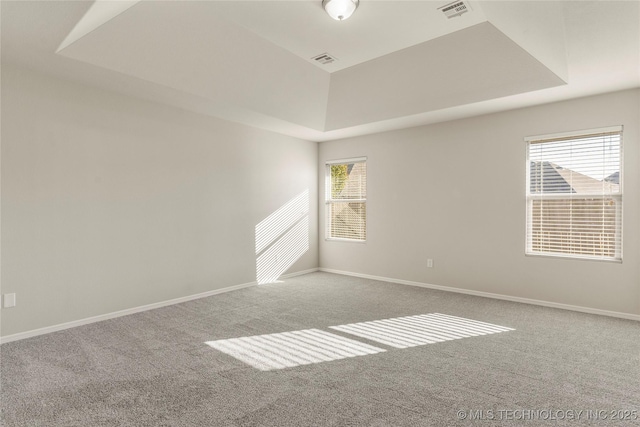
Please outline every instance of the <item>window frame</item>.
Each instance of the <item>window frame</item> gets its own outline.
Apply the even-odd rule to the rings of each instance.
[[[346,158],[325,161],[325,233],[325,241],[332,241],[356,243],[366,243],[368,235],[367,231],[368,227],[368,220],[367,203],[368,195],[366,190],[367,182],[365,182],[365,199],[333,199],[331,196],[331,187],[332,183],[331,178],[331,166],[343,164],[367,163],[367,156],[360,157]],[[364,224],[365,234],[365,239],[353,239],[341,237],[332,237],[331,232],[332,226],[331,221],[332,217],[331,212],[331,205],[335,203],[344,203],[347,201],[357,203],[363,203],[365,206],[365,220]],[[366,167],[368,170],[368,165]]]
[[[525,194],[525,256],[604,262],[622,263],[623,257],[623,171],[624,160],[623,125],[613,126],[550,134],[525,137],[525,179],[526,183]],[[571,196],[571,193],[548,194],[531,194],[531,172],[530,147],[532,143],[539,144],[561,140],[578,139],[608,133],[619,133],[620,137],[619,154],[619,190],[616,194],[606,195],[589,194],[581,196]],[[616,230],[614,237],[620,240],[614,243],[615,251],[614,257],[609,257],[578,254],[551,252],[534,252],[532,246],[531,220],[533,213],[533,200],[561,200],[600,199],[611,198],[616,200],[615,218]]]

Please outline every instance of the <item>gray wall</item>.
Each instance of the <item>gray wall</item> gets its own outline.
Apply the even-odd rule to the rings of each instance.
[[[317,144],[260,130],[3,66],[2,76],[2,293],[17,292],[17,307],[2,310],[2,332],[3,336],[240,284],[256,281],[255,226],[292,198],[308,189],[310,194],[309,249],[288,272],[318,267],[317,216]]]
[[[320,143],[319,182],[323,185],[325,160],[364,156],[368,156],[368,227],[366,244],[325,241],[324,208],[320,212],[320,267],[324,268],[431,284],[640,315],[640,205],[640,149],[639,145],[640,90],[626,91],[380,134]],[[594,128],[624,124],[624,196],[623,263],[617,263],[525,256],[525,136]],[[427,268],[427,258],[434,259],[434,268]]]
[[[256,280],[255,226],[291,199],[309,189],[309,249],[288,272],[320,267],[635,314],[640,314],[640,151],[639,146],[640,90],[627,91],[474,118],[319,144],[300,140],[4,66],[2,70],[2,245],[2,293],[17,292],[18,306],[2,310],[2,336],[9,335]],[[623,264],[524,256],[524,136],[615,125],[624,124],[624,260]],[[368,155],[368,240],[365,244],[324,241],[324,209],[318,210],[318,189],[322,190],[325,160]],[[434,268],[426,268],[426,258],[434,258]]]

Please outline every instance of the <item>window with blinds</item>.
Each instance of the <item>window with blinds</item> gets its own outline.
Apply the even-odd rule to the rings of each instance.
[[[327,162],[326,167],[326,199],[327,239],[340,239],[362,241],[366,241],[366,158],[358,158]]]
[[[579,132],[526,138],[527,148],[527,180],[526,195],[527,203],[526,240],[526,254],[605,260],[622,261],[622,126]]]

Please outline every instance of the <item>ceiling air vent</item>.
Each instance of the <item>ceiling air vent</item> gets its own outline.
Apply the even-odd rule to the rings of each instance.
[[[450,3],[439,8],[438,9],[442,11],[447,18],[451,19],[451,18],[460,16],[465,13],[471,10],[468,4],[463,1],[456,1],[451,3]]]
[[[324,64],[329,64],[335,61],[337,58],[334,57],[326,53],[324,53],[311,58],[314,60],[319,64],[326,65]]]

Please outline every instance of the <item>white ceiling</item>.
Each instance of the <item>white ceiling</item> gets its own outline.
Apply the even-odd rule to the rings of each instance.
[[[348,21],[340,22],[328,19],[321,6],[321,1],[291,1],[285,2],[255,1],[217,2],[212,9],[221,14],[227,19],[243,27],[265,39],[312,63],[312,57],[324,53],[330,54],[338,60],[320,68],[332,73],[450,33],[486,21],[483,13],[474,0],[468,2],[470,10],[462,19],[449,20],[436,8],[447,1],[369,1],[363,0],[356,12]]]
[[[322,11],[320,0],[260,1],[137,2],[1,1],[2,64],[12,63],[92,85],[305,139],[320,141],[407,127],[640,86],[640,3],[636,1],[564,1],[469,1],[469,12],[449,20],[437,9],[448,1],[385,1],[363,0],[351,19],[341,22],[332,20]],[[339,60],[323,67],[311,58],[325,51]]]

